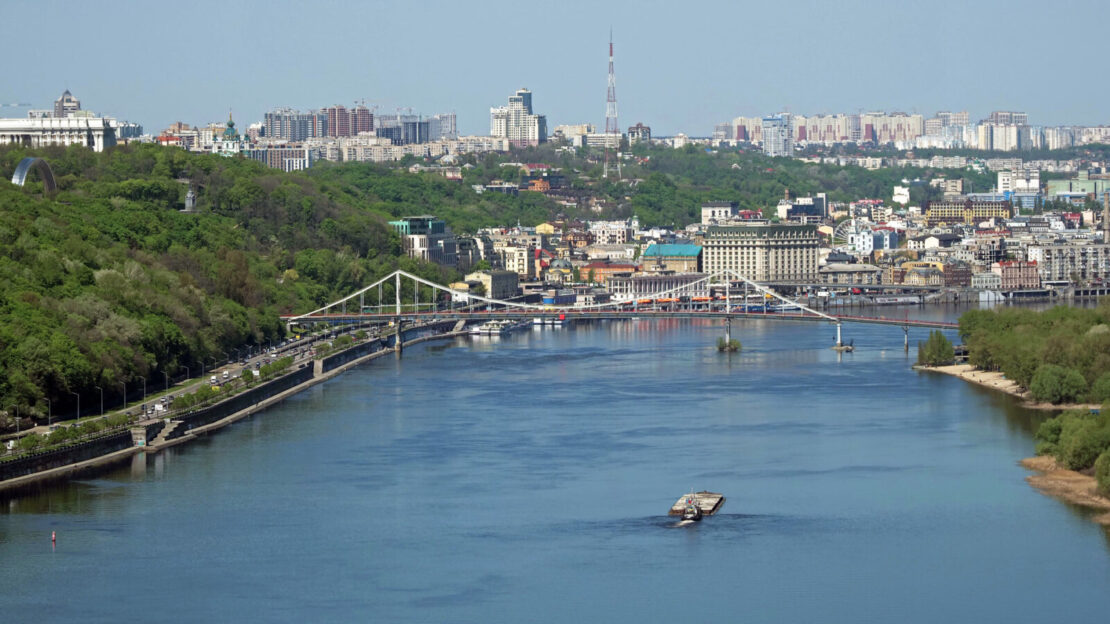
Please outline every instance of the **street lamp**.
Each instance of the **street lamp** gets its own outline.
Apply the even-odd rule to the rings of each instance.
[[[52,425],[52,404],[49,398],[44,398],[48,404],[48,427]]]
[[[221,352],[225,357],[225,363],[230,363],[230,360],[228,352]]]
[[[78,393],[74,392],[71,391],[70,393],[77,397],[77,415],[76,419],[79,423],[80,417],[80,396]]]
[[[191,372],[189,366],[187,365],[182,364],[183,367],[186,368],[186,376],[187,374],[186,380],[190,379],[191,377]]]
[[[121,386],[123,389],[122,409],[126,409],[127,405],[127,397],[126,382],[121,382]]]
[[[147,395],[146,377],[140,376],[139,377],[143,382],[143,402],[145,403]]]
[[[94,386],[100,393],[100,416],[103,416],[103,390],[102,388],[98,386]]]
[[[164,390],[168,392],[168,374],[169,373],[164,370],[163,369],[164,381]]]

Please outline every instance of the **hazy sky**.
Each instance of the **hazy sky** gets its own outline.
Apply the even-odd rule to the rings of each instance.
[[[932,115],[937,110],[969,110],[974,121],[997,109],[1026,111],[1034,125],[1110,124],[1110,90],[1104,41],[1110,3],[1095,0],[882,2],[857,0],[748,2],[466,2],[191,1],[155,2],[0,0],[0,47],[8,61],[0,87],[0,103],[25,102],[47,109],[66,87],[89,109],[142,123],[152,133],[177,120],[198,124],[224,120],[230,107],[242,128],[276,105],[307,109],[364,99],[386,113],[408,106],[418,113],[456,112],[461,133],[489,134],[488,107],[501,104],[519,86],[531,88],[536,111],[547,115],[549,125],[590,122],[604,129],[608,28],[613,28],[620,127],[643,121],[657,134],[709,135],[714,124],[741,115],[767,114],[784,108],[802,114],[891,109]],[[25,109],[3,108],[2,116],[25,115]]]

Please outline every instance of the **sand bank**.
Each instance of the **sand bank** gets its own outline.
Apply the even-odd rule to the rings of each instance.
[[[1094,477],[1060,467],[1051,456],[1039,456],[1022,460],[1020,464],[1024,467],[1039,473],[1025,478],[1031,485],[1043,493],[1069,502],[1103,512],[1093,518],[1098,523],[1110,526],[1110,499],[1097,493],[1096,488],[1096,481]]]

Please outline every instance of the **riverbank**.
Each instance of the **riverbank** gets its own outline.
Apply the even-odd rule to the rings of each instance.
[[[1035,488],[1045,494],[1068,502],[1100,511],[1101,513],[1091,518],[1096,522],[1105,526],[1110,526],[1110,498],[1101,495],[1096,491],[1097,483],[1095,477],[1059,467],[1052,456],[1038,456],[1021,460],[1020,465],[1039,474],[1029,476],[1025,479]]]
[[[1003,373],[994,371],[982,371],[969,364],[960,364],[944,366],[915,366],[915,369],[940,373],[957,377],[968,382],[1006,393],[1022,400],[1022,406],[1031,409],[1055,411],[1074,409],[1097,409],[1101,405],[1093,404],[1054,404],[1035,401],[1029,392],[1013,381],[1006,378]]]
[[[5,480],[0,482],[0,495],[11,495],[48,482],[68,479],[89,471],[99,469],[126,461],[134,455],[140,453],[156,453],[166,448],[191,441],[208,433],[213,432],[282,401],[317,384],[331,379],[351,369],[386,355],[397,353],[398,348],[385,348],[354,359],[326,372],[318,372],[305,381],[208,424],[192,428],[183,434],[158,443],[152,443],[146,446],[133,446],[89,459]],[[401,351],[408,347],[432,340],[453,338],[467,335],[467,331],[449,331],[443,333],[427,335],[401,342]]]

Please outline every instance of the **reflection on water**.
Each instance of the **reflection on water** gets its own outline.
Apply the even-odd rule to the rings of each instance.
[[[201,440],[129,461],[103,473],[4,502],[0,523],[0,584],[7,621],[118,621],[139,612],[161,613],[180,621],[562,621],[585,618],[632,622],[687,618],[692,597],[710,601],[719,617],[749,621],[1031,621],[1057,615],[1062,602],[1078,620],[1098,620],[1110,605],[1110,537],[1082,512],[1032,491],[1016,461],[1032,453],[1032,432],[1045,414],[1023,409],[1012,398],[942,375],[913,372],[900,327],[845,325],[857,352],[839,355],[828,348],[836,331],[829,325],[761,320],[734,321],[740,354],[717,353],[720,321],[601,322],[574,328],[523,331],[501,338],[428,343],[347,373]],[[725,510],[695,525],[679,527],[666,513],[676,496],[693,488],[724,492]],[[48,543],[52,529],[59,535],[56,551]],[[911,330],[912,345],[928,331]]]

